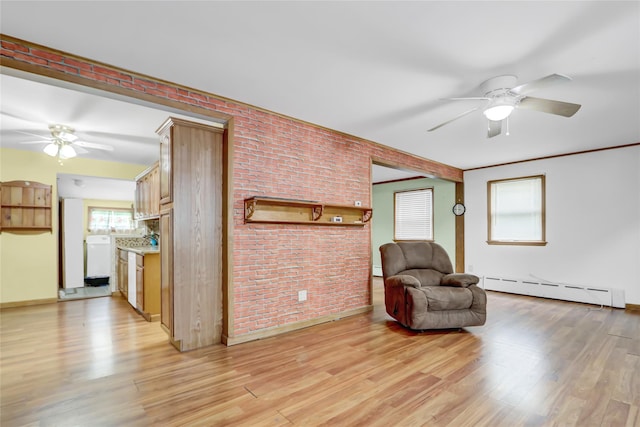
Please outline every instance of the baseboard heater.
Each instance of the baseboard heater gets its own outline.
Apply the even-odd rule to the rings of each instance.
[[[496,291],[547,298],[606,306],[621,308],[625,308],[624,295],[624,291],[616,289],[591,287],[569,284],[552,283],[541,281],[525,279],[518,279],[493,276],[483,276],[483,285],[486,290]]]

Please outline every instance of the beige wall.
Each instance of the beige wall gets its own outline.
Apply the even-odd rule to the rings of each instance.
[[[63,173],[126,179],[133,179],[148,166],[75,158],[64,162],[62,166],[58,164],[57,160],[43,153],[2,148],[0,152],[0,181],[27,180],[53,185],[52,199],[53,203],[52,216],[53,232],[19,232],[1,231],[0,236],[0,303],[56,299],[58,288],[58,211],[56,178],[58,173]]]

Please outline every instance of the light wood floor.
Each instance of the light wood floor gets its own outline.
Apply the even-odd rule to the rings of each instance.
[[[489,292],[487,325],[463,330],[419,333],[404,330],[386,316],[381,305],[380,281],[375,281],[376,309],[369,313],[272,338],[227,348],[221,345],[182,354],[171,348],[158,323],[147,323],[120,298],[101,298],[2,310],[0,344],[1,426],[149,426],[179,425],[316,426],[415,426],[640,426],[640,315],[620,310]]]

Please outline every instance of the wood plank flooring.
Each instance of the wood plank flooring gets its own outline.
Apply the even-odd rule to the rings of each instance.
[[[227,425],[250,426],[617,426],[640,426],[640,314],[629,311],[489,292],[487,325],[460,330],[416,333],[401,328],[384,313],[380,280],[374,281],[375,311],[259,341],[228,347],[220,345],[181,354],[170,345],[158,323],[147,323],[119,297],[62,302],[57,304],[6,309],[0,313],[0,425],[5,426],[208,426]]]

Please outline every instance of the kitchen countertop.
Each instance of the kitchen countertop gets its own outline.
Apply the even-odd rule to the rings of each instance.
[[[142,255],[151,254],[155,254],[160,252],[159,246],[148,246],[130,247],[118,246],[118,248],[127,251]]]

